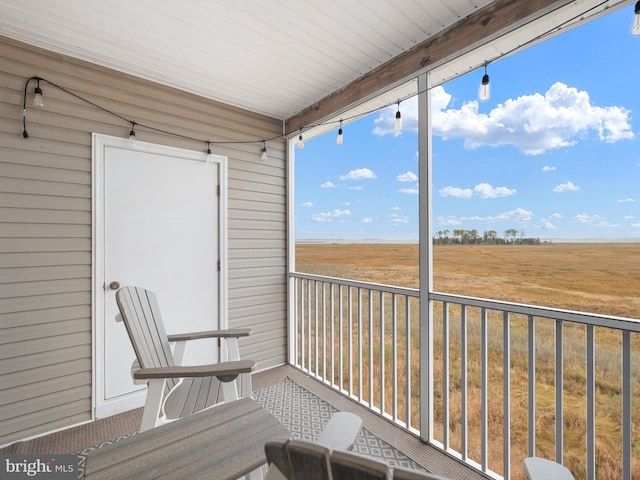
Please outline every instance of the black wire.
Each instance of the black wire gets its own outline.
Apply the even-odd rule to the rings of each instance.
[[[34,76],[27,79],[24,89],[23,100],[23,138],[29,138],[26,127],[26,102],[28,86],[32,80],[41,81],[53,86],[70,95],[128,123],[153,131],[185,139],[210,145],[251,144],[257,144],[282,138],[286,138],[295,132],[284,133],[267,139],[229,141],[211,141],[185,135],[162,129],[145,124],[138,123],[110,110],[42,77]],[[401,102],[427,92],[441,84],[437,84],[407,95],[389,104],[347,117],[343,117],[339,120],[321,122],[297,129],[300,133],[319,126],[326,126],[359,119],[396,104],[399,106]],[[509,55],[532,44],[561,29],[568,24],[590,12],[608,3],[608,0],[603,1],[530,40],[483,63],[485,67],[496,60]]]

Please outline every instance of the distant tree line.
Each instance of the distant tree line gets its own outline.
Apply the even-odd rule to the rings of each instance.
[[[505,231],[503,237],[500,237],[495,230],[486,230],[481,236],[476,229],[469,230],[463,229],[444,230],[440,231],[433,238],[434,245],[465,245],[469,244],[496,245],[505,245],[509,244],[524,245],[537,245],[543,242],[538,238],[526,237],[524,231],[511,228]]]

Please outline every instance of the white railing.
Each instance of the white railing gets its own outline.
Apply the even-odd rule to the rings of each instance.
[[[632,403],[632,390],[640,387],[640,321],[437,293],[429,294],[431,317],[424,326],[433,333],[426,351],[419,352],[419,292],[415,290],[292,272],[293,326],[295,339],[293,364],[339,391],[468,464],[495,478],[523,478],[522,461],[526,456],[546,457],[566,465],[577,479],[614,478],[630,479],[640,473],[640,463],[632,438],[632,412],[638,415],[639,406]],[[431,392],[430,412],[420,412],[420,392]],[[428,385],[420,385],[420,364],[428,365]],[[420,431],[420,415],[427,415],[428,432]]]

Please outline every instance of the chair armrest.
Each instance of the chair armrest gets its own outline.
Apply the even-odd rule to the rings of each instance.
[[[205,331],[190,333],[168,335],[169,342],[173,342],[211,338],[235,338],[248,336],[252,333],[252,329],[248,328],[234,328],[236,329],[217,330]]]
[[[224,362],[216,364],[201,365],[193,366],[178,366],[150,368],[143,368],[133,372],[134,379],[151,379],[174,378],[187,378],[217,376],[229,376],[252,372],[255,368],[256,363],[252,360],[240,360],[238,361]]]

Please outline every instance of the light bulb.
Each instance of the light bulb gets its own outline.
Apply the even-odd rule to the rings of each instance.
[[[342,128],[339,128],[337,137],[336,142],[337,145],[342,145],[343,141],[343,132]]]
[[[268,156],[267,151],[266,144],[263,140],[263,147],[261,155],[261,161],[263,161],[263,162],[268,160]]]
[[[632,28],[632,34],[636,36],[640,36],[640,1],[638,1],[635,6],[634,13],[635,13],[634,22]]]
[[[303,149],[304,149],[304,142],[303,137],[300,133],[297,144],[298,148]]]
[[[486,72],[482,78],[482,81],[480,87],[478,96],[480,101],[485,101],[489,99],[490,95],[490,90],[489,77],[487,73]]]
[[[134,146],[137,144],[136,143],[135,122],[132,122],[132,127],[131,129],[129,138],[128,143],[130,146]]]
[[[207,148],[205,157],[205,161],[208,165],[209,164],[213,163],[213,158],[212,151],[210,147],[210,143],[208,141],[207,143]]]
[[[38,107],[39,108],[43,108],[44,106],[42,89],[39,86],[39,82],[38,85],[35,89],[34,102],[34,106]]]
[[[398,105],[398,109],[395,116],[395,131],[397,132],[401,132],[403,127],[401,113],[399,109],[399,103]]]

